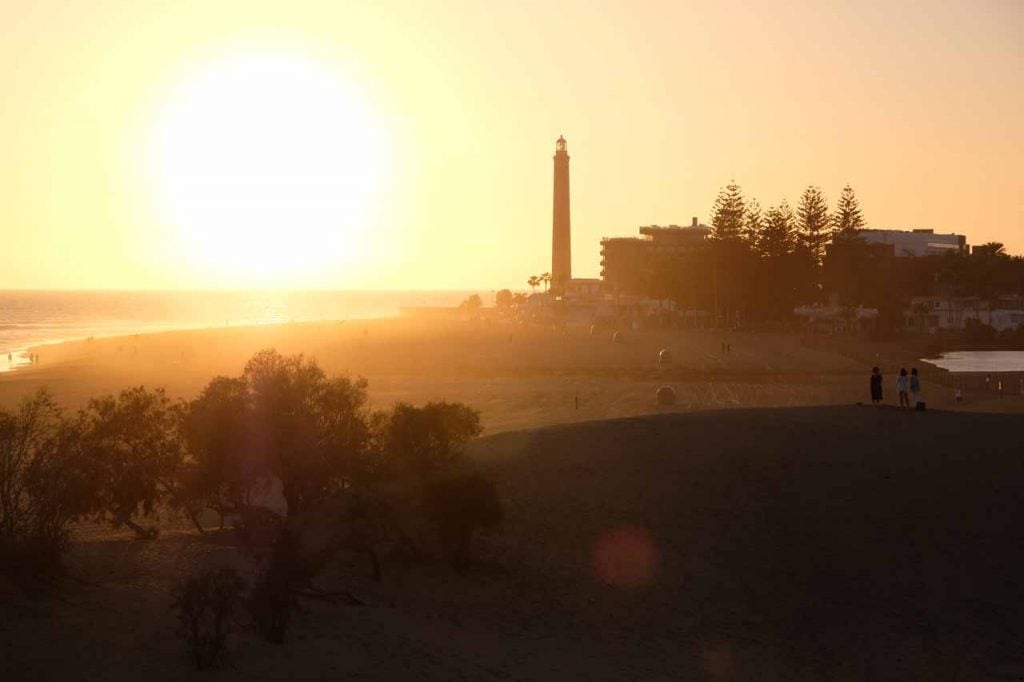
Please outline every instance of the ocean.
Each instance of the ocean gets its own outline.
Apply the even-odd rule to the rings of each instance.
[[[396,316],[402,307],[456,305],[474,292],[486,301],[490,300],[488,292],[458,291],[45,291],[0,291],[0,373],[29,363],[27,349],[39,345],[78,339],[184,329],[325,320],[364,319]]]
[[[1000,372],[1024,372],[1024,351],[955,351],[942,354],[941,358],[923,360],[954,373],[963,372],[979,373]]]

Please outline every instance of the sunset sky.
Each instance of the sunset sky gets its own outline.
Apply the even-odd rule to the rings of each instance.
[[[924,228],[967,234],[969,244],[1001,240],[1013,254],[1024,251],[1024,1],[955,2],[615,2],[579,1],[457,2],[186,0],[38,0],[0,5],[0,288],[240,288],[244,287],[412,289],[524,287],[527,276],[550,269],[552,156],[558,135],[567,137],[571,162],[574,276],[597,276],[601,236],[633,235],[640,224],[706,222],[717,190],[733,178],[766,208],[786,198],[794,206],[807,183],[820,185],[833,205],[844,183],[855,187],[869,227]]]

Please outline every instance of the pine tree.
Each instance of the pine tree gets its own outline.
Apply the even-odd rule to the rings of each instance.
[[[838,202],[833,224],[834,238],[840,240],[845,240],[853,238],[859,230],[865,225],[854,190],[847,184],[843,189]]]
[[[820,263],[824,255],[827,244],[830,238],[830,222],[828,212],[827,203],[820,189],[814,186],[808,186],[803,193],[798,209],[799,223],[799,234],[801,243],[814,258],[816,262]]]
[[[720,191],[714,205],[712,223],[712,238],[719,241],[737,241],[742,238],[744,229],[745,204],[740,187],[732,180],[728,185]]]
[[[779,206],[770,208],[765,214],[762,227],[757,240],[757,250],[763,256],[769,258],[781,258],[792,252],[795,245],[794,224],[794,216],[792,210],[784,199]]]
[[[746,213],[744,223],[744,239],[752,249],[756,249],[758,239],[763,227],[763,218],[759,202],[755,199],[751,199],[746,208]]]

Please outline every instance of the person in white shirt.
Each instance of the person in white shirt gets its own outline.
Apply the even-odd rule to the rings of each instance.
[[[901,369],[897,378],[897,387],[899,402],[900,408],[909,407],[908,382],[908,374],[906,368],[901,368]]]

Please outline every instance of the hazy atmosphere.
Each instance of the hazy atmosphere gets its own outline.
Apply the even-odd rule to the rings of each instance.
[[[728,2],[220,0],[0,0],[0,681],[366,680],[807,682],[822,680],[1024,681],[1024,172],[1024,0],[976,2]]]
[[[573,252],[577,276],[598,276],[600,237],[633,232],[639,224],[708,222],[717,190],[733,179],[765,206],[796,201],[806,184],[820,185],[831,203],[846,183],[856,187],[869,228],[925,228],[970,234],[973,242],[1000,241],[1014,254],[1024,249],[1024,193],[1019,163],[1024,150],[1024,9],[1019,2],[374,2],[259,2],[226,0],[161,2],[6,2],[0,10],[0,144],[5,162],[0,172],[0,286],[11,288],[487,288],[522,285],[522,272],[543,270],[549,241],[551,140],[564,133],[573,159]],[[468,257],[453,262],[445,257],[454,249]]]

